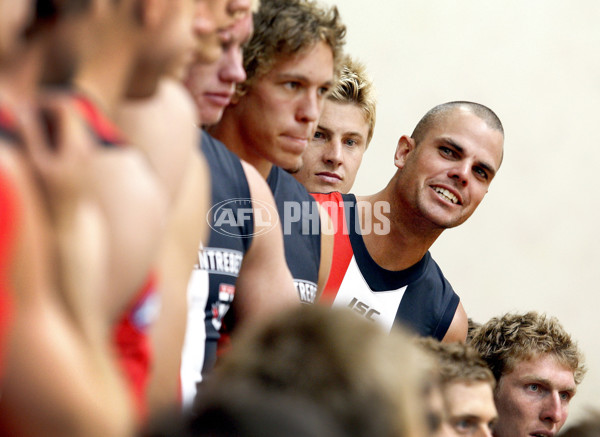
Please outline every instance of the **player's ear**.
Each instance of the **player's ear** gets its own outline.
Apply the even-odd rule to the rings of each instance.
[[[394,162],[395,166],[399,169],[403,168],[406,162],[411,151],[415,149],[416,143],[414,139],[405,135],[403,135],[399,140],[397,146],[394,158]]]

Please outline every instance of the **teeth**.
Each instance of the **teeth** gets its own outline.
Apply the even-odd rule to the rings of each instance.
[[[437,193],[445,198],[454,204],[457,204],[458,200],[456,196],[446,189],[439,187],[434,187],[434,191],[438,192]]]

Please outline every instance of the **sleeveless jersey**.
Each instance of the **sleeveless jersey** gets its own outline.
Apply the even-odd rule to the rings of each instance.
[[[140,417],[146,417],[146,392],[153,355],[148,331],[158,312],[159,298],[156,288],[156,280],[154,272],[150,272],[144,284],[132,300],[113,329],[113,341],[116,346],[119,361],[134,396]],[[96,140],[105,147],[124,147],[126,142],[118,127],[109,119],[88,99],[77,93],[74,97],[74,103]]]
[[[369,255],[361,234],[356,197],[351,194],[331,193],[327,194],[313,194],[319,203],[328,210],[335,227],[334,246],[332,264],[329,278],[319,302],[331,305],[349,307],[361,315],[380,324],[389,331],[395,323],[404,325],[419,335],[443,339],[452,321],[459,303],[459,299],[435,262],[429,252],[416,264],[407,269],[399,271],[391,271],[381,268]]]
[[[285,257],[301,302],[311,304],[315,301],[320,263],[321,246],[320,219],[316,202],[299,182],[283,169],[274,165],[266,180],[274,196],[283,230]]]
[[[230,307],[235,295],[235,285],[245,253],[249,250],[254,229],[254,220],[249,185],[239,158],[226,148],[224,144],[202,130],[201,149],[210,168],[212,205],[209,215],[211,228],[207,247],[201,247],[198,256],[198,262],[194,267],[188,287],[188,319],[182,356],[181,379],[182,401],[185,407],[191,405],[196,393],[197,384],[202,381],[202,374],[212,370],[217,358],[217,346],[222,336],[227,337],[224,318],[228,313],[228,324],[232,324]]]
[[[13,317],[13,301],[10,288],[9,271],[13,249],[14,238],[18,220],[18,198],[15,190],[4,170],[0,166],[0,381],[2,380],[4,365],[4,351],[12,317]]]

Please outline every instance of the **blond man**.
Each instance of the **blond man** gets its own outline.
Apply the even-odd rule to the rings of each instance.
[[[353,184],[364,154],[373,136],[376,113],[376,103],[372,83],[363,64],[348,56],[344,60],[339,80],[326,100],[313,137],[302,157],[303,165],[293,176],[310,192],[325,192],[337,191],[348,194]]]
[[[522,314],[508,314],[493,318],[475,331],[471,343],[477,349],[492,371],[497,382],[494,395],[499,417],[493,435],[500,437],[552,436],[558,432],[567,420],[570,402],[585,374],[582,355],[576,343],[564,329],[556,318],[533,312]]]

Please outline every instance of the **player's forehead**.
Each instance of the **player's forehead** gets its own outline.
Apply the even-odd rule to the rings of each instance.
[[[290,55],[281,55],[277,56],[268,72],[267,72],[260,77],[269,80],[277,80],[283,78],[296,78],[304,80],[310,85],[316,85],[318,86],[327,84],[332,85],[334,73],[333,56],[333,52],[330,46],[324,41],[317,41]]]
[[[358,133],[362,135],[368,134],[369,125],[364,111],[357,103],[351,102],[340,102],[329,99],[326,99],[321,114],[318,125],[332,129],[336,129],[340,133]]]
[[[561,362],[555,354],[547,353],[542,354],[538,354],[516,362],[513,366],[511,371],[503,376],[512,376],[513,378],[523,382],[538,383],[547,385],[551,388],[562,390],[575,390],[576,386],[574,379],[574,371],[567,365]]]
[[[498,170],[502,161],[503,147],[504,138],[502,132],[489,125],[487,121],[465,108],[460,107],[451,109],[435,118],[425,135],[424,140],[434,143],[444,142],[445,141],[458,146],[467,153],[477,157],[487,162],[496,171]]]
[[[446,404],[449,409],[450,416],[459,416],[466,417],[468,416],[480,418],[486,422],[492,420],[496,417],[496,411],[491,384],[486,381],[466,381],[460,380],[446,384],[444,388],[444,396]]]

